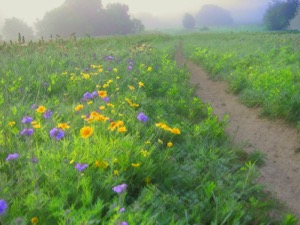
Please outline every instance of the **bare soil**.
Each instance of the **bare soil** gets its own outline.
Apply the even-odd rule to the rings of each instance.
[[[266,164],[259,169],[261,174],[259,181],[266,185],[267,190],[274,194],[272,195],[287,206],[293,214],[300,218],[300,153],[297,153],[300,146],[298,133],[296,129],[283,121],[277,120],[271,120],[260,117],[260,109],[247,107],[240,102],[239,97],[230,93],[227,82],[221,81],[217,81],[211,80],[205,71],[197,65],[185,59],[180,47],[175,56],[175,58],[179,66],[186,66],[190,74],[190,83],[198,86],[197,94],[204,102],[208,103],[214,108],[214,112],[219,118],[223,118],[225,114],[229,114],[229,122],[227,131],[232,140],[236,145],[241,146],[247,153],[257,150],[263,152],[266,157]]]

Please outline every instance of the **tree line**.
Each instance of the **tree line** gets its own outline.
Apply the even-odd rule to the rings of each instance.
[[[129,8],[126,4],[114,3],[108,4],[104,9],[101,0],[65,0],[65,2],[59,7],[47,12],[42,19],[37,21],[34,25],[36,31],[36,35],[34,35],[34,30],[24,22],[16,18],[6,19],[3,28],[3,34],[6,39],[18,39],[18,33],[21,33],[26,39],[30,40],[34,38],[34,36],[46,38],[58,36],[64,38],[74,35],[80,37],[88,35],[90,36],[111,35],[120,35],[136,33],[144,30],[144,26],[140,20],[133,18],[131,18],[128,12]]]

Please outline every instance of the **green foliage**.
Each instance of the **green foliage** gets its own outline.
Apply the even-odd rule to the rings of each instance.
[[[264,16],[264,23],[265,27],[269,30],[284,30],[290,27],[290,22],[297,14],[300,4],[299,0],[290,0],[284,1],[278,0],[274,0],[269,6]]]
[[[24,22],[14,17],[15,18],[12,18],[6,19],[2,30],[4,37],[5,40],[19,40],[19,42],[23,39],[18,36],[21,35],[28,41],[33,39],[34,35],[33,29]]]
[[[46,13],[43,19],[36,23],[36,27],[38,31],[38,35],[48,37],[57,35],[61,37],[69,37],[74,33],[80,37],[87,35],[97,36],[104,35],[127,34],[143,31],[144,28],[140,20],[135,19],[131,19],[128,13],[128,6],[123,4],[116,3],[108,4],[105,10],[102,6],[101,1],[97,0],[80,1],[76,0],[66,0],[63,5]]]
[[[184,28],[191,29],[193,29],[195,26],[195,20],[193,16],[191,14],[187,13],[186,13],[183,18],[182,24]]]
[[[123,221],[134,224],[279,224],[268,216],[271,209],[277,212],[265,195],[261,186],[254,182],[257,176],[255,160],[242,161],[229,144],[225,132],[226,120],[220,121],[214,116],[212,108],[195,97],[195,89],[190,86],[188,70],[178,68],[172,57],[177,41],[168,36],[156,35],[104,38],[92,38],[42,41],[22,46],[14,44],[2,46],[1,63],[0,100],[0,199],[4,199],[9,206],[5,213],[0,215],[0,221],[4,224],[28,224],[36,219],[42,224],[119,224]],[[54,128],[62,127],[64,123],[64,137],[58,140],[52,137],[50,131]],[[127,184],[127,189],[120,193],[116,193],[111,189],[121,184]],[[33,128],[34,132],[32,136],[24,136],[19,133],[25,128]],[[94,132],[89,136],[84,136],[81,130],[90,126]],[[54,113],[47,119],[41,110],[42,106]],[[143,122],[136,117],[142,112],[148,116],[148,120]],[[18,153],[19,157],[14,160],[6,160],[10,153]],[[21,122],[27,116],[34,118],[34,123]],[[86,164],[83,171],[78,170],[77,163]],[[293,221],[293,217],[286,217],[286,222]]]
[[[218,77],[228,81],[233,92],[240,95],[241,99],[246,105],[254,107],[261,106],[264,114],[274,118],[283,118],[295,124],[300,121],[299,106],[299,64],[298,62],[300,58],[298,40],[298,34],[280,33],[248,33],[214,33],[197,35],[184,39],[189,41],[186,48],[186,54],[189,54],[194,61],[202,65],[211,73],[214,78]]]

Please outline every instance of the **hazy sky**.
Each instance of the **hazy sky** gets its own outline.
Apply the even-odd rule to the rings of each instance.
[[[134,15],[143,12],[147,12],[155,16],[164,17],[171,16],[175,14],[182,14],[186,12],[193,13],[198,12],[203,4],[216,4],[230,10],[234,10],[238,12],[242,15],[248,10],[251,11],[256,10],[256,7],[264,5],[272,0],[101,0],[104,6],[110,3],[120,2],[129,5],[130,14]],[[57,7],[61,5],[65,0],[0,0],[0,21],[6,18],[16,17],[23,20],[30,25],[38,18],[42,19],[45,12]]]

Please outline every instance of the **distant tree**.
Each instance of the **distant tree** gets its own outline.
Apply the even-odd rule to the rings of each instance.
[[[190,14],[189,13],[185,13],[184,17],[183,18],[182,24],[184,28],[190,29],[194,29],[195,25],[195,21],[194,17]]]
[[[143,29],[141,22],[135,19],[131,19],[128,13],[129,7],[125,5],[117,3],[115,4],[110,4],[105,8],[102,7],[101,0],[65,0],[63,5],[45,14],[44,18],[36,23],[36,27],[39,35],[48,37],[51,35],[58,35],[62,37],[70,37],[74,33],[78,36],[90,35],[95,36],[117,34],[125,34],[137,32]]]
[[[280,0],[273,0],[273,1],[269,6],[264,16],[263,20],[265,27],[269,30],[283,30],[287,29],[290,25],[290,22],[297,14],[300,4],[299,0],[288,0],[284,1]]]
[[[25,38],[25,40],[32,40],[34,37],[34,33],[33,29],[24,22],[21,20],[14,17],[5,20],[4,25],[2,31],[3,35],[5,40],[16,40],[20,39],[19,34]]]
[[[215,5],[204,5],[201,9],[196,15],[195,17],[196,19],[196,23],[200,26],[229,26],[233,24],[233,19],[230,13],[230,12],[223,8]]]

